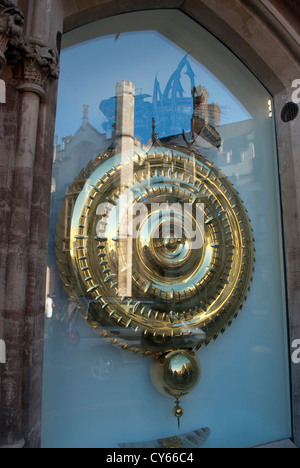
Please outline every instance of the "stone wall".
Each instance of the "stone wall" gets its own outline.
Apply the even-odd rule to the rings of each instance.
[[[31,18],[31,28],[21,11],[8,1],[0,3],[0,15],[2,31],[1,51],[6,59],[7,65],[4,69],[3,78],[6,84],[7,102],[0,107],[1,149],[1,207],[3,211],[3,217],[1,221],[1,307],[2,335],[7,347],[8,360],[6,365],[1,366],[0,433],[0,445],[5,446],[23,446],[25,439],[28,446],[38,446],[40,438],[42,365],[45,275],[49,216],[53,142],[56,101],[56,81],[58,77],[58,54],[44,28],[41,32],[39,18],[44,18],[46,2],[40,1]]]

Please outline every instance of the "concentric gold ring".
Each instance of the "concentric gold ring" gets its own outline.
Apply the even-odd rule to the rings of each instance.
[[[65,283],[67,291],[73,296],[89,298],[90,305],[87,320],[92,326],[113,339],[115,343],[135,352],[157,357],[172,349],[198,348],[216,338],[236,316],[246,297],[252,277],[254,265],[254,245],[252,231],[246,210],[238,194],[226,177],[201,155],[182,150],[156,147],[148,154],[141,153],[132,160],[118,154],[107,160],[94,170],[76,200],[70,224],[69,275],[73,279]],[[123,170],[131,166],[133,173],[133,183],[127,186],[121,183]],[[130,274],[130,294],[123,293],[122,276]],[[128,219],[131,231],[124,236],[124,226],[128,227]]]

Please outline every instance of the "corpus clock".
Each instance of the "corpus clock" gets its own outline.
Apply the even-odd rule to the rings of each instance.
[[[190,392],[198,383],[201,371],[195,352],[217,338],[236,318],[248,294],[254,269],[254,239],[247,211],[236,189],[223,173],[198,152],[179,147],[155,145],[148,152],[138,151],[132,156],[116,151],[99,156],[76,178],[65,199],[57,228],[57,258],[62,280],[69,296],[76,299],[85,319],[94,330],[122,349],[153,358],[151,376],[154,384],[159,391],[176,399],[174,414],[179,420],[183,412],[178,399]]]

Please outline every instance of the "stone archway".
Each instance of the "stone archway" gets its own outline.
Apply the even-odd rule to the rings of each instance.
[[[278,136],[278,144],[286,250],[291,339],[298,339],[300,298],[299,289],[299,241],[300,172],[299,159],[300,143],[296,123],[284,124],[280,119],[282,106],[291,99],[291,80],[300,78],[299,55],[299,26],[295,20],[295,2],[274,0],[90,0],[83,1],[59,0],[50,3],[46,0],[22,0],[17,3],[24,14],[23,31],[0,29],[2,41],[1,64],[4,68],[3,76],[7,89],[7,105],[0,104],[1,137],[0,146],[1,185],[3,216],[1,230],[0,294],[3,299],[0,309],[0,330],[7,345],[7,364],[1,368],[0,444],[4,446],[21,446],[38,447],[40,443],[43,333],[46,267],[53,147],[57,86],[47,73],[42,91],[26,80],[25,89],[23,70],[29,55],[21,55],[21,60],[16,61],[16,38],[33,36],[39,40],[34,46],[56,50],[58,33],[66,32],[95,20],[133,11],[161,8],[179,9],[204,26],[229,47],[256,75],[274,96]],[[295,440],[300,445],[299,389],[296,384],[300,377],[300,367],[292,367]],[[7,8],[13,8],[13,2],[1,0],[1,21],[7,19]]]
[[[298,28],[299,34],[299,26],[295,21],[287,30],[285,17],[291,19],[295,7],[294,2],[284,2],[279,12],[274,5],[281,2],[253,0],[227,1],[218,0],[213,2],[209,0],[167,0],[157,1],[145,0],[141,1],[131,0],[122,3],[117,0],[103,1],[91,0],[87,2],[74,2],[67,0],[64,3],[64,33],[93,21],[128,12],[151,9],[178,9],[187,14],[205,27],[217,37],[248,65],[252,72],[257,75],[273,95],[282,90],[282,86],[289,84],[290,77],[297,68],[293,58],[299,58],[299,49],[293,33],[293,26]],[[271,52],[276,50],[276,54]]]

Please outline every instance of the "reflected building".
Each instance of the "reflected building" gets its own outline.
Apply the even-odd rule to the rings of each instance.
[[[187,55],[180,62],[177,68],[169,79],[163,91],[157,76],[155,77],[152,96],[144,93],[136,94],[135,101],[135,113],[134,118],[135,136],[145,144],[149,142],[151,134],[152,119],[155,119],[156,131],[161,139],[184,132],[190,132],[191,126],[191,120],[197,116],[203,118],[206,124],[216,127],[220,126],[220,120],[221,110],[217,103],[209,103],[209,94],[204,85],[196,87],[195,80],[195,75]],[[113,132],[115,128],[116,102],[115,96],[101,101],[99,108],[105,119],[103,127],[106,132]],[[189,82],[189,87],[186,87],[186,76]],[[201,100],[200,105],[196,102],[197,98]]]
[[[67,204],[64,212],[72,214],[78,193],[82,190],[85,183],[85,176],[92,167],[94,162],[109,156],[117,147],[120,152],[137,151],[145,148],[139,140],[134,137],[135,97],[135,85],[130,82],[123,81],[116,84],[116,94],[115,99],[116,107],[114,131],[110,137],[105,133],[101,133],[89,123],[88,113],[89,105],[83,105],[83,112],[82,125],[74,135],[63,137],[61,145],[57,144],[58,138],[56,137],[54,152],[50,224],[49,239],[49,257],[48,261],[46,295],[55,293],[58,308],[63,304],[65,295],[62,288],[62,284],[59,278],[59,272],[56,265],[56,252],[57,236],[63,241],[65,250],[69,249],[69,233],[60,229],[64,223],[59,217],[63,204]],[[129,185],[133,175],[129,165],[126,172],[121,175]]]
[[[65,294],[56,263],[56,246],[58,236],[63,244],[63,250],[68,251],[70,234],[61,227],[67,224],[59,216],[64,202],[64,213],[72,214],[76,200],[86,181],[86,173],[90,171],[94,163],[105,157],[109,157],[112,151],[117,149],[122,153],[138,151],[142,149],[146,151],[158,141],[163,146],[173,145],[194,148],[219,168],[233,183],[236,187],[250,183],[255,162],[254,137],[254,122],[250,120],[221,126],[221,107],[215,102],[210,103],[209,93],[204,85],[193,86],[191,90],[191,98],[183,102],[179,91],[180,77],[185,66],[194,85],[192,70],[186,57],[170,79],[164,94],[157,93],[160,88],[156,82],[156,96],[152,97],[155,106],[160,105],[162,113],[157,121],[152,116],[152,138],[145,147],[136,136],[136,114],[141,118],[141,109],[135,93],[135,84],[125,81],[117,83],[114,108],[115,114],[112,135],[100,132],[89,123],[88,111],[89,107],[84,104],[82,124],[78,131],[73,135],[62,138],[62,144],[55,144],[53,171],[53,184],[51,208],[47,289],[47,294],[56,292],[56,300],[59,309],[65,307]],[[193,106],[190,121],[190,131],[172,134],[172,129],[179,129],[172,124],[179,118],[168,119],[171,123],[168,129],[169,135],[161,138],[156,130],[162,127],[162,116],[167,116],[172,106],[174,114],[180,114],[184,105],[186,110],[190,102]],[[123,295],[131,297],[131,269],[125,272],[120,264],[119,281]],[[255,186],[251,185],[251,189],[247,190],[251,198],[247,202],[258,209],[261,205],[261,193],[263,186],[258,181]],[[133,167],[127,165],[121,175],[121,184],[130,186],[133,182]],[[131,246],[127,245],[128,265],[131,257]],[[148,122],[147,117],[143,126]]]

